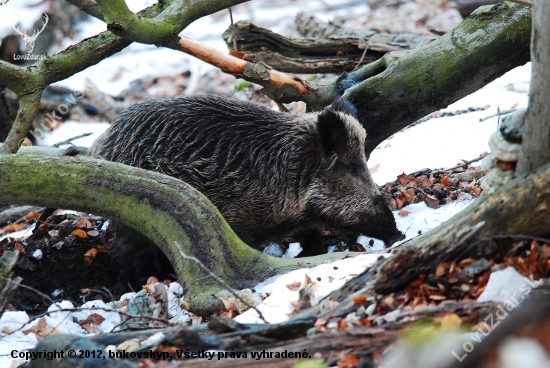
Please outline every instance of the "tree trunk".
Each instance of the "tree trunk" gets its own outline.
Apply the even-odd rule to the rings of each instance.
[[[529,105],[525,120],[525,127],[522,136],[522,145],[516,175],[526,174],[536,169],[550,161],[550,44],[550,24],[548,20],[550,16],[550,2],[546,0],[535,0],[531,44],[532,71],[529,98]]]

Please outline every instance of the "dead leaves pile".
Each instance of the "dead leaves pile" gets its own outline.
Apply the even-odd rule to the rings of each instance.
[[[25,235],[28,239],[6,238],[0,246],[0,255],[6,250],[11,250],[15,249],[21,252],[26,260],[20,261],[19,266],[26,269],[34,270],[36,259],[29,259],[27,255],[38,249],[47,252],[53,248],[59,250],[63,247],[82,246],[89,248],[84,255],[84,260],[89,266],[100,252],[106,252],[109,248],[107,237],[113,233],[112,229],[108,228],[101,230],[104,220],[99,218],[90,219],[87,214],[71,211],[66,211],[62,209],[58,209],[49,214],[31,212],[21,219],[3,228],[3,233],[9,233],[30,227],[34,223],[39,222],[33,231]]]
[[[489,259],[485,258],[474,259],[466,258],[456,262],[449,261],[440,263],[437,268],[428,273],[422,273],[403,290],[383,297],[378,303],[371,319],[395,310],[413,310],[419,308],[435,306],[445,301],[466,302],[477,300],[486,287],[492,272],[504,269],[508,267],[513,267],[522,275],[533,280],[537,280],[550,277],[550,244],[533,241],[514,242],[508,251],[498,253]]]
[[[382,191],[389,205],[392,210],[400,210],[408,204],[424,202],[431,208],[435,208],[459,200],[465,200],[477,197],[481,194],[482,190],[479,182],[476,178],[478,169],[470,166],[466,169],[460,167],[453,170],[443,171],[434,171],[427,169],[408,175],[404,173],[398,176],[396,181],[383,186]],[[400,211],[400,215],[404,216],[408,215],[408,211]],[[468,173],[472,175],[456,175],[461,173]]]

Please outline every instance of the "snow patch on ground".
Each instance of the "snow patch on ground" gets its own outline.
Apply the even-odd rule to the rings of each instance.
[[[88,122],[86,123],[74,121],[66,121],[54,130],[45,134],[43,138],[39,141],[39,145],[49,146],[86,133],[93,133],[92,135],[74,140],[71,143],[77,146],[88,147],[111,125],[107,122],[100,122],[94,123]]]
[[[287,320],[294,309],[292,302],[296,303],[299,298],[299,290],[304,287],[306,275],[315,283],[315,291],[311,300],[313,306],[331,292],[341,287],[349,280],[362,272],[369,266],[376,262],[381,257],[388,257],[388,254],[363,254],[358,256],[310,268],[299,269],[285,274],[272,277],[255,286],[256,294],[265,298],[257,308],[268,322],[275,323]],[[248,310],[234,319],[241,323],[263,323],[254,310]],[[298,290],[290,290],[287,286],[300,281],[301,285]]]
[[[133,300],[137,293],[128,293],[121,296],[118,302],[106,303],[100,300],[93,300],[85,303],[77,309],[70,301],[63,301],[55,303],[48,308],[48,314],[45,318],[47,328],[54,329],[57,333],[81,336],[94,335],[89,333],[75,321],[84,321],[93,313],[100,315],[105,319],[100,325],[94,325],[102,334],[111,332],[120,325],[121,317],[116,310],[123,300]],[[19,360],[13,360],[10,355],[12,350],[23,351],[33,349],[38,340],[35,332],[24,333],[22,332],[36,326],[39,322],[38,318],[31,322],[27,313],[18,311],[9,311],[4,313],[0,319],[0,367],[9,367],[12,361],[19,362]],[[168,301],[168,309],[171,323],[183,323],[192,315],[181,308],[183,288],[177,283],[173,282],[167,287]]]
[[[509,267],[503,270],[492,272],[487,285],[485,289],[478,299],[478,302],[492,301],[506,303],[511,301],[516,304],[512,298],[517,299],[520,303],[524,298],[524,296],[537,284],[518,273],[514,267]]]

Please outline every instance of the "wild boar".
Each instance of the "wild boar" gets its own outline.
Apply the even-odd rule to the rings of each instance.
[[[340,99],[321,112],[296,115],[275,111],[257,104],[240,101],[219,95],[196,95],[147,101],[132,106],[123,111],[106,132],[96,140],[88,153],[96,157],[166,174],[186,182],[200,191],[213,202],[239,237],[250,246],[261,250],[270,242],[300,241],[304,250],[302,255],[315,255],[324,252],[318,229],[323,225],[381,239],[388,244],[400,239],[402,235],[397,229],[393,215],[369,173],[364,147],[366,132],[354,116],[355,110],[350,102]]]

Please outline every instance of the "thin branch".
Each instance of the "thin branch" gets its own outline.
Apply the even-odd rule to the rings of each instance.
[[[262,63],[256,63],[243,60],[217,50],[199,42],[186,37],[180,36],[177,41],[169,42],[167,47],[190,54],[207,63],[217,67],[222,71],[229,74],[241,77],[265,87],[269,87],[278,89],[287,88],[294,90],[298,94],[306,94],[312,91],[316,87],[294,76],[279,72],[270,68]]]
[[[449,171],[451,171],[458,168],[462,168],[466,169],[469,164],[482,160],[484,158],[490,154],[487,152],[474,159],[468,161],[464,161],[464,163],[447,169],[437,170],[431,172],[432,175],[438,173]]]
[[[101,20],[104,20],[104,17],[97,3],[93,0],[67,0],[67,1],[75,6],[79,9],[92,16]]]
[[[179,243],[175,240],[175,244],[182,258],[190,260],[197,264],[203,271],[209,275],[216,281],[225,289],[227,290],[239,300],[249,308],[254,310],[258,315],[260,319],[266,323],[269,323],[265,319],[260,311],[254,306],[249,303],[238,295],[237,291],[235,290],[219,277],[210,270],[198,259],[194,257],[186,255],[183,251]]]
[[[39,109],[39,105],[42,91],[42,89],[38,89],[32,93],[20,97],[20,107],[17,116],[7,137],[0,149],[0,154],[16,153],[26,136]]]
[[[92,135],[94,133],[90,132],[88,133],[84,133],[73,137],[56,143],[52,146],[58,148],[59,146],[69,144],[74,140]]]
[[[137,42],[148,44],[163,45],[168,42],[176,36],[192,22],[199,18],[238,4],[245,2],[246,0],[204,1],[198,0],[173,0],[160,14],[153,18],[145,18],[135,14],[130,11],[124,0],[98,0],[98,4],[104,16],[108,29],[125,38]]]

